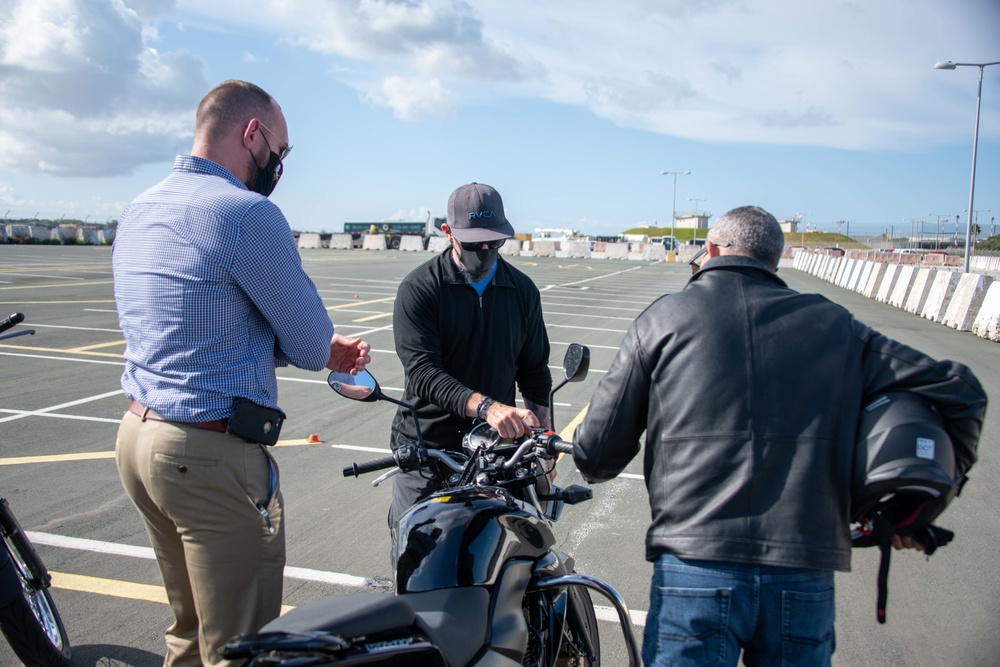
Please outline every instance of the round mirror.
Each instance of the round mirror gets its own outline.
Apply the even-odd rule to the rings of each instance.
[[[356,400],[373,400],[377,395],[378,384],[374,378],[367,370],[362,370],[356,376],[347,373],[331,372],[328,378],[328,383],[333,390],[342,396]]]

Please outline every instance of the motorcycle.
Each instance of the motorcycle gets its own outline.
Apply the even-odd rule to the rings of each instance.
[[[70,663],[71,647],[64,625],[48,590],[51,584],[51,577],[10,507],[6,498],[0,497],[0,534],[4,548],[0,552],[0,628],[17,657],[28,667],[66,667]],[[15,313],[0,322],[0,334],[24,320],[23,314]],[[33,335],[35,330],[23,330],[0,335],[0,340],[23,335]]]
[[[599,667],[601,662],[599,632],[590,590],[605,596],[616,610],[631,665],[641,664],[627,605],[612,585],[574,570],[574,558],[556,550],[552,524],[560,518],[563,508],[592,498],[591,490],[575,484],[563,489],[550,484],[548,475],[559,454],[572,452],[572,443],[561,440],[553,431],[538,427],[519,439],[504,439],[484,421],[465,434],[462,454],[427,448],[417,427],[417,443],[398,447],[392,456],[345,467],[342,474],[349,477],[391,468],[372,483],[376,486],[396,473],[417,470],[436,477],[443,488],[412,507],[398,520],[393,593],[362,593],[335,597],[303,605],[264,626],[258,634],[242,637],[222,650],[227,659],[247,659],[246,666],[405,665],[499,667]],[[340,395],[364,402],[389,401],[415,412],[414,407],[384,394],[371,374],[364,370],[356,376],[333,372],[327,381]],[[563,363],[564,378],[549,394],[549,405],[557,388],[586,377],[590,352],[580,344],[570,345]]]

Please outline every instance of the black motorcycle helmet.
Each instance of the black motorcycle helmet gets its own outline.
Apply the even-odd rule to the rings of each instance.
[[[902,536],[912,535],[931,524],[956,495],[959,485],[955,477],[955,456],[952,443],[937,412],[924,400],[909,392],[892,392],[879,396],[863,409],[857,439],[853,477],[851,516],[854,521],[863,524],[877,513],[890,524],[896,533]],[[859,543],[856,535],[855,546],[871,546],[875,544]]]

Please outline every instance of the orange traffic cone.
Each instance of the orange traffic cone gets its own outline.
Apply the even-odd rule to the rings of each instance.
[[[317,434],[313,433],[308,436],[308,437],[306,441],[307,443],[314,444],[320,443],[322,442],[319,438]]]

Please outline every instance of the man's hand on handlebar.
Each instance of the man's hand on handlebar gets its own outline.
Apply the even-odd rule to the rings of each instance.
[[[489,406],[485,419],[499,434],[503,438],[516,438],[530,433],[532,428],[540,425],[538,418],[531,410],[509,406],[496,402]]]

